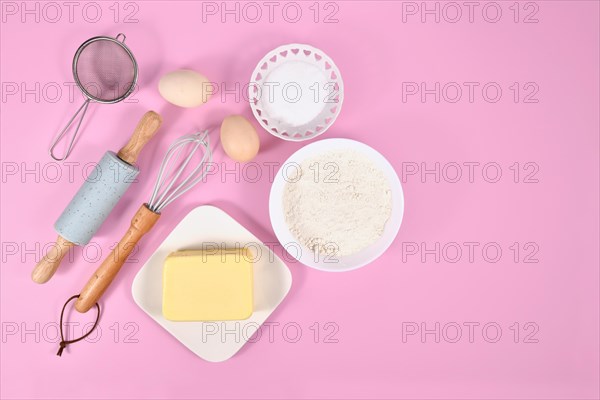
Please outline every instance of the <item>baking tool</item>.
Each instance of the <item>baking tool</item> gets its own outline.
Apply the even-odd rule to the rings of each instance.
[[[148,141],[152,138],[160,126],[162,118],[156,113],[150,110],[142,117],[128,143],[116,154],[110,151],[106,153],[96,166],[94,172],[89,176],[55,223],[54,228],[59,235],[56,241],[56,245],[51,247],[48,252],[37,265],[32,274],[32,279],[38,283],[45,283],[52,277],[69,249],[74,246],[87,244],[102,224],[118,201],[139,173],[139,169],[134,165],[140,152]]]
[[[324,133],[334,122],[340,113],[343,100],[344,87],[340,72],[332,60],[321,50],[305,44],[288,44],[272,50],[260,60],[251,75],[248,94],[252,111],[260,125],[274,136],[291,141],[302,141],[314,138]]]
[[[181,137],[170,146],[161,165],[154,190],[149,202],[141,206],[133,217],[130,227],[118,244],[92,276],[85,286],[76,302],[75,307],[79,312],[86,312],[96,303],[113,280],[137,243],[153,226],[159,218],[162,210],[168,205],[204,179],[208,171],[206,167],[212,162],[212,154],[209,144],[208,130],[204,132]],[[185,174],[186,167],[190,164],[200,148],[202,149],[202,157],[198,164]]]
[[[280,243],[298,249],[298,251],[289,251],[290,255],[305,265],[319,270],[335,272],[347,271],[359,268],[366,265],[381,256],[393,242],[399,230],[402,220],[404,209],[404,198],[401,183],[392,165],[377,151],[363,143],[347,139],[325,139],[307,145],[297,151],[284,162],[276,175],[272,185],[269,200],[269,211],[272,227]],[[311,250],[299,243],[290,231],[285,219],[282,201],[285,185],[292,180],[290,176],[303,161],[316,155],[331,151],[332,150],[353,150],[366,156],[382,171],[389,181],[392,195],[392,210],[391,215],[385,226],[383,234],[374,244],[355,254],[343,257],[338,257],[316,254]],[[326,171],[324,175],[329,175]]]
[[[148,259],[134,278],[132,286],[133,299],[141,309],[191,351],[203,359],[212,362],[221,362],[230,358],[240,350],[248,341],[267,340],[267,328],[261,326],[277,308],[287,295],[292,285],[292,276],[289,269],[278,255],[271,251],[274,247],[266,245],[237,221],[221,209],[213,206],[201,206],[192,210],[176,226]],[[166,257],[173,252],[184,249],[215,249],[216,246],[231,247],[240,246],[249,248],[255,255],[253,267],[254,291],[254,311],[249,319],[240,321],[190,322],[176,322],[167,320],[162,313],[163,290],[162,285],[163,267]]]
[[[104,36],[93,37],[82,44],[75,53],[72,65],[73,76],[78,87],[86,98],[84,102],[53,142],[49,150],[50,157],[58,161],[65,160],[70,154],[90,101],[106,104],[117,103],[128,97],[134,89],[137,81],[138,73],[137,63],[132,53],[124,43],[126,36],[120,32],[115,38]],[[57,157],[54,153],[55,147],[65,135],[76,118],[81,113],[65,154],[61,157]]]

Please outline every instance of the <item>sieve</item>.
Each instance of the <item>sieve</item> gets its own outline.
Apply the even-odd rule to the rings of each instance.
[[[120,102],[129,96],[135,88],[138,76],[138,68],[137,63],[132,53],[124,43],[126,38],[124,34],[120,33],[114,38],[106,36],[94,37],[84,42],[77,50],[73,60],[72,69],[75,82],[86,99],[83,104],[76,112],[53,142],[49,150],[50,156],[57,161],[65,160],[69,156],[89,105],[92,101],[97,103],[110,104]],[[76,119],[80,115],[74,132],[71,137],[65,154],[61,157],[55,156],[55,148],[65,135]]]

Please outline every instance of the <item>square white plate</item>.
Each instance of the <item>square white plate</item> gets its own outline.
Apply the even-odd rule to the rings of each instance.
[[[152,255],[136,275],[132,285],[132,292],[135,302],[152,318],[195,354],[207,361],[218,362],[227,360],[240,350],[283,300],[291,288],[292,278],[288,267],[266,246],[251,233],[225,212],[215,206],[200,206],[191,211],[175,228]],[[238,321],[192,322],[176,322],[165,319],[162,314],[162,277],[164,260],[172,252],[180,250],[201,249],[215,249],[209,246],[247,247],[254,253],[254,312],[249,319]]]

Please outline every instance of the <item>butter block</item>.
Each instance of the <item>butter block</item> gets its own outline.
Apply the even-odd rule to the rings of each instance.
[[[165,261],[163,272],[163,298],[162,311],[165,318],[172,321],[207,321],[240,320],[249,318],[253,312],[253,277],[252,254],[247,248],[204,251],[200,250],[180,251],[171,253]]]

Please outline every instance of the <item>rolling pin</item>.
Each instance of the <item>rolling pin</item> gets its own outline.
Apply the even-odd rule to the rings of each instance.
[[[160,115],[153,111],[148,111],[141,119],[127,144],[116,153],[108,150],[96,166],[94,171],[86,180],[55,223],[54,228],[58,235],[55,245],[51,247],[32,272],[32,280],[37,283],[45,283],[52,277],[70,248],[76,245],[87,245],[116,204],[135,179],[139,173],[139,169],[134,165],[141,150],[154,135],[162,123]]]

